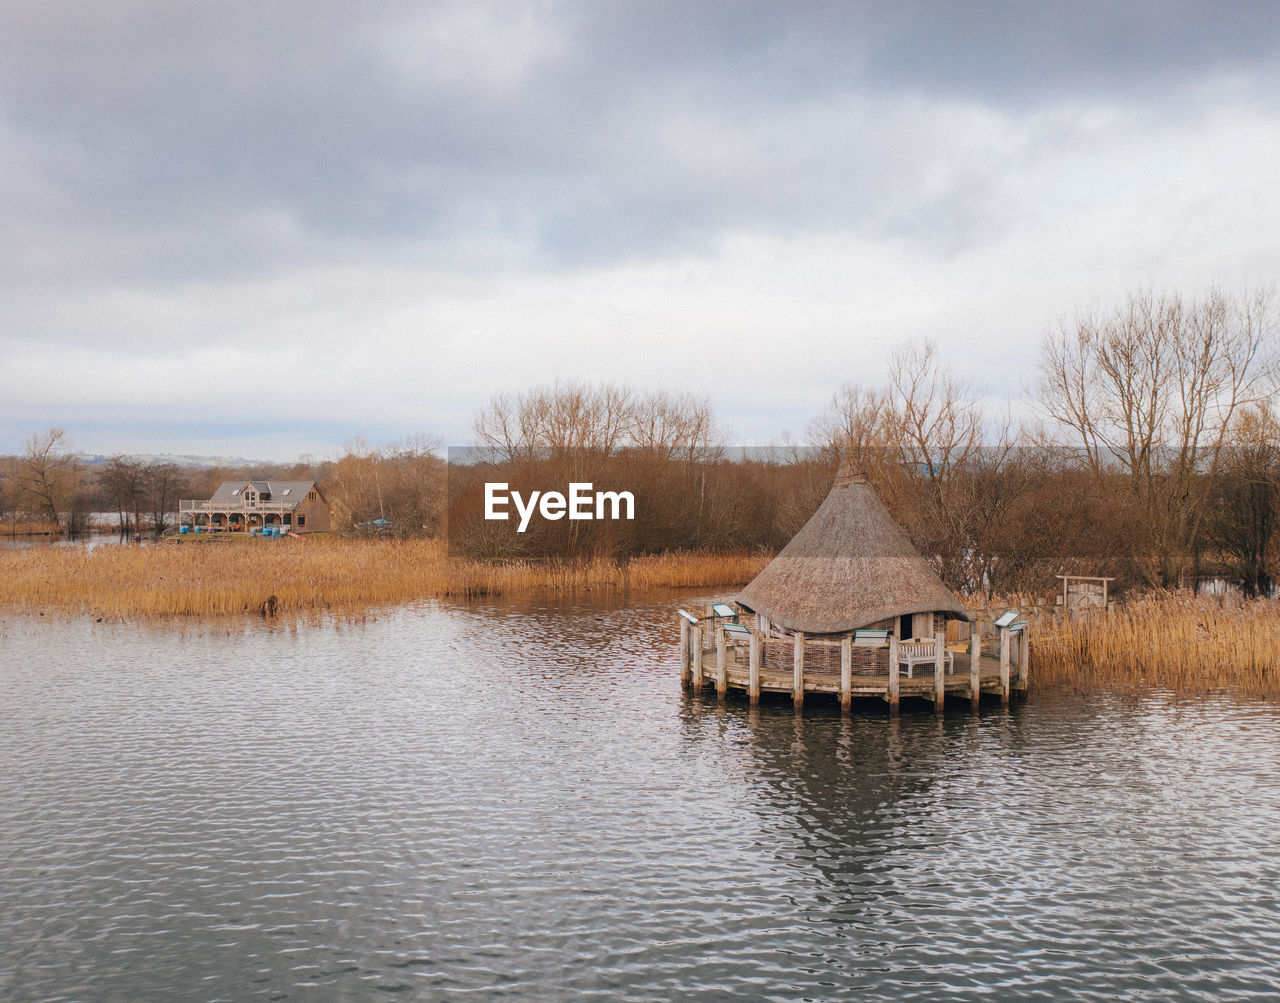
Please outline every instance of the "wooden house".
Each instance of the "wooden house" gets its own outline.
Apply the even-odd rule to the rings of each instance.
[[[184,500],[180,502],[180,520],[196,528],[211,531],[245,532],[251,529],[275,526],[287,531],[308,532],[328,532],[332,525],[330,505],[320,484],[314,481],[236,480],[222,482],[209,500]]]

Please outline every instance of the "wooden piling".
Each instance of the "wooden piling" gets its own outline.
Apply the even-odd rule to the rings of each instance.
[[[945,630],[939,630],[935,634],[934,698],[935,711],[940,713],[944,710],[945,698]]]
[[[702,637],[703,629],[702,624],[691,627],[691,637],[693,646],[692,685],[695,692],[701,692],[704,684],[703,675],[703,641]]]
[[[999,666],[1001,702],[1006,705],[1010,702],[1010,629],[1005,626],[1000,628]]]
[[[749,667],[748,692],[750,703],[754,705],[759,703],[760,693],[761,638],[758,632],[752,631],[749,643]]]
[[[852,635],[847,635],[842,638],[841,647],[841,664],[840,703],[842,712],[851,712],[852,694]]]
[[[900,702],[899,685],[899,666],[898,662],[899,652],[898,646],[899,640],[896,634],[890,635],[889,662],[888,701],[891,714],[898,714]]]
[[[1019,634],[1018,663],[1018,688],[1024,691],[1028,685],[1029,673],[1029,630],[1025,628]]]
[[[970,698],[972,708],[976,709],[980,707],[981,694],[980,673],[981,647],[981,622],[975,619],[970,626]]]
[[[797,709],[803,707],[804,699],[804,633],[797,631],[794,637],[793,682],[793,703]]]
[[[716,675],[716,687],[717,697],[723,700],[727,693],[727,665],[726,648],[727,644],[725,632],[721,623],[717,622],[715,627],[716,633],[716,654],[717,658]]]
[[[691,666],[692,662],[690,644],[690,624],[683,614],[680,618],[680,646],[681,668],[681,686],[687,689],[690,684],[691,678]]]

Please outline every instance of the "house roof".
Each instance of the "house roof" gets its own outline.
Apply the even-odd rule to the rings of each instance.
[[[945,585],[894,520],[864,476],[842,469],[826,499],[791,541],[736,597],[738,602],[786,629],[818,634],[844,633],[904,614],[938,611],[958,620],[970,619],[958,598]]]
[[[319,488],[314,480],[298,481],[258,480],[234,480],[222,482],[209,500],[215,503],[240,504],[242,490],[251,485],[259,494],[270,494],[271,503],[302,502],[310,490]]]

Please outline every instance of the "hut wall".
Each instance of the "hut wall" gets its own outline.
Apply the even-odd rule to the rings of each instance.
[[[841,669],[841,646],[839,637],[806,638],[804,653],[805,673],[839,676]],[[851,668],[854,675],[874,675],[887,673],[888,661],[887,650],[882,647],[853,645],[851,651]],[[785,638],[768,638],[763,640],[762,645],[765,666],[772,669],[785,669],[791,667],[794,651],[794,639],[789,636]]]

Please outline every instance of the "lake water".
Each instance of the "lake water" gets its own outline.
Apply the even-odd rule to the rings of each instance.
[[[455,994],[531,998],[994,999],[1235,999],[1273,997],[1280,982],[1280,711],[1266,704],[1041,694],[1023,706],[890,716],[874,705],[843,720],[836,709],[688,698],[679,687],[674,612],[689,596],[631,602],[430,604],[390,612],[361,626],[221,632],[20,619],[0,622],[0,999],[19,1000],[432,999]]]

